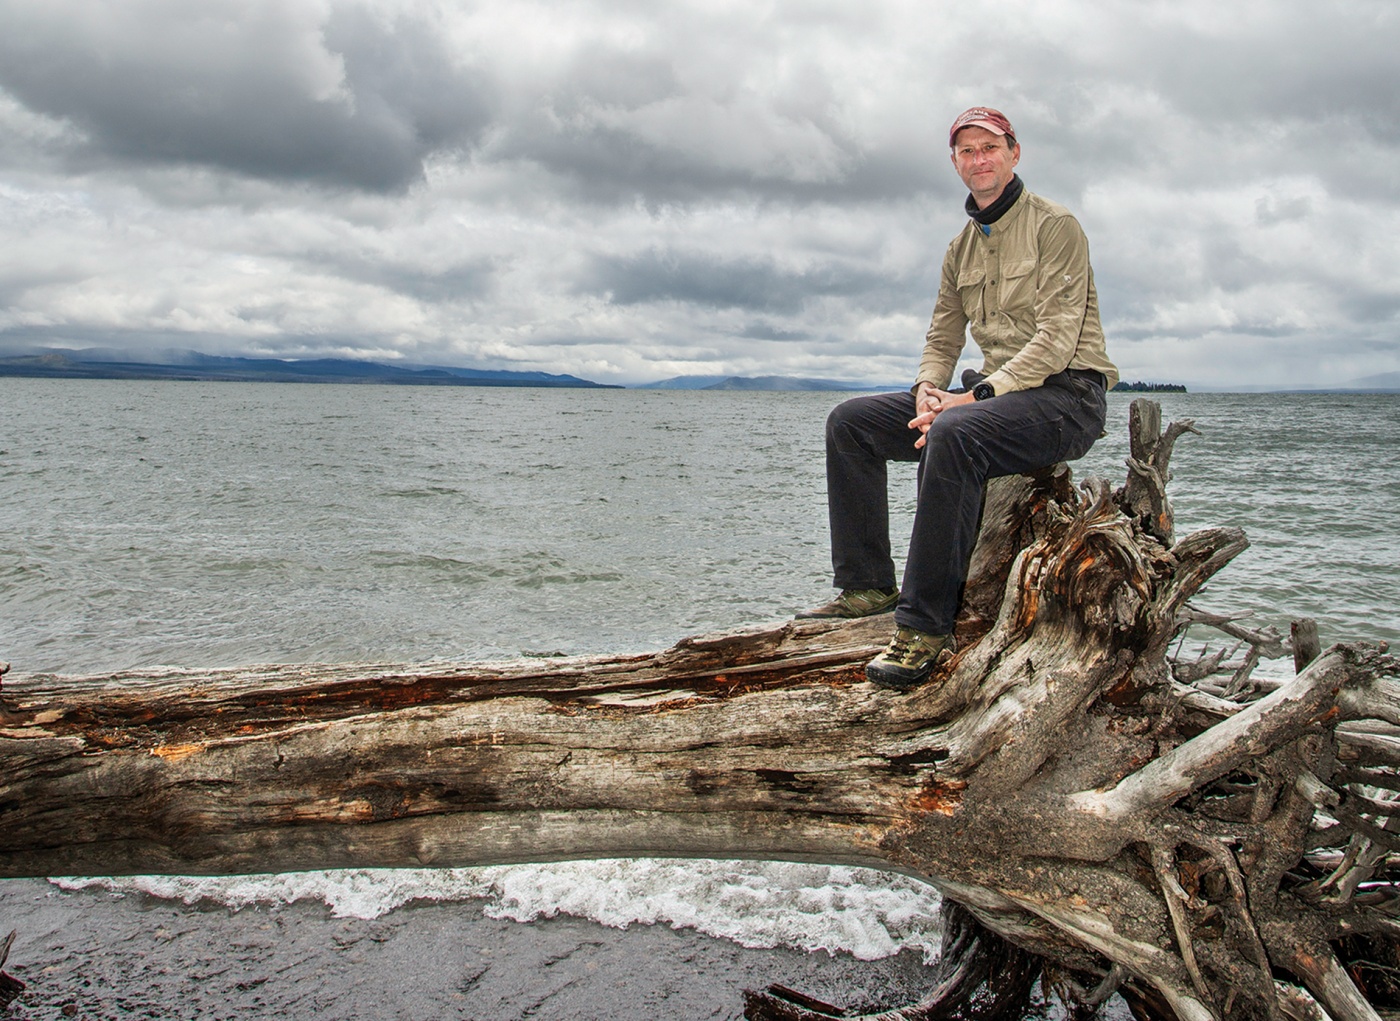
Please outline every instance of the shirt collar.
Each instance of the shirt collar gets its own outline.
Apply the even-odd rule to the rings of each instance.
[[[972,195],[968,195],[965,201],[965,210],[972,219],[979,224],[984,234],[990,234],[990,226],[1002,217],[1013,206],[1024,190],[1024,185],[1018,175],[1013,174],[1013,177],[996,200],[984,209],[979,209]]]

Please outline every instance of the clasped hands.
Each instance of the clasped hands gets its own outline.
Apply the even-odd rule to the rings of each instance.
[[[919,384],[916,393],[916,417],[908,423],[909,428],[919,430],[920,434],[914,443],[915,449],[921,449],[925,444],[928,430],[937,416],[950,408],[969,403],[975,399],[971,393],[953,393],[939,389],[926,382]]]

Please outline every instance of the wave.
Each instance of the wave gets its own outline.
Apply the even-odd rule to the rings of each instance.
[[[876,960],[915,948],[929,964],[939,953],[937,912],[941,898],[931,886],[905,876],[868,869],[795,863],[641,859],[604,860],[453,869],[361,869],[224,877],[160,876],[114,877],[53,877],[49,881],[66,890],[105,890],[117,895],[143,895],[187,903],[220,905],[233,910],[305,900],[323,902],[335,917],[376,918],[416,902],[485,900],[485,915],[525,923],[566,914],[615,928],[657,924],[693,930],[750,948],[788,947],[805,951],[846,952],[860,960]]]

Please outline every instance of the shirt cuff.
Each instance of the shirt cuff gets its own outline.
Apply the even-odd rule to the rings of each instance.
[[[997,370],[986,377],[984,382],[989,383],[997,395],[1001,395],[1023,389],[1018,384],[1014,376],[1001,370]]]

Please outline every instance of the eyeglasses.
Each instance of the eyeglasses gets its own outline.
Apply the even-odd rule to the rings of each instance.
[[[991,155],[998,152],[1010,152],[1013,147],[1009,144],[1005,144],[1001,141],[987,142],[979,146],[971,145],[959,145],[954,150],[955,157],[962,159],[969,159],[981,155]]]

